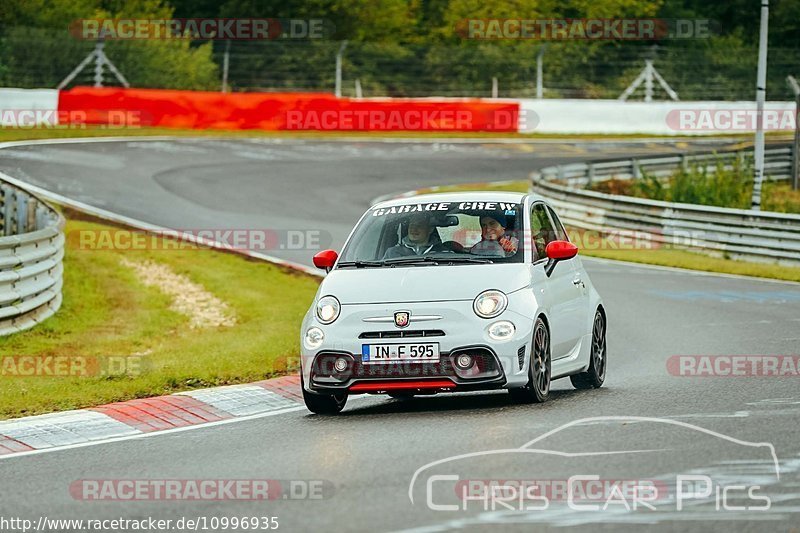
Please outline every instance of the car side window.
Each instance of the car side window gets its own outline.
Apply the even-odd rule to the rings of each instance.
[[[546,258],[546,246],[552,241],[559,240],[546,209],[545,205],[541,203],[533,204],[531,211],[531,233],[532,245],[534,253],[534,262]]]
[[[550,216],[556,236],[557,236],[558,240],[569,241],[568,235],[563,225],[551,207],[547,206],[547,210]]]

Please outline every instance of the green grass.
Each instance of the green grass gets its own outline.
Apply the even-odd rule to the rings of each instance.
[[[685,250],[664,248],[651,250],[591,250],[583,249],[580,253],[585,256],[602,258],[636,263],[656,265],[703,271],[800,282],[800,268],[768,264],[740,261],[710,256]]]
[[[540,139],[569,140],[617,139],[621,140],[662,138],[672,140],[688,139],[690,137],[682,137],[639,134],[617,134],[609,135],[587,134],[562,134],[471,132],[415,131],[397,132],[334,131],[275,131],[253,130],[202,130],[155,127],[133,128],[109,128],[98,126],[87,126],[83,128],[54,127],[50,128],[0,128],[0,142],[56,138],[142,136],[209,137],[252,138],[296,138],[327,139],[344,137],[363,138],[456,138],[495,139],[502,138],[535,140]],[[725,139],[747,141],[751,139],[751,135],[732,134],[718,136]],[[775,134],[775,138],[785,138]]]
[[[255,381],[282,374],[296,368],[300,322],[317,289],[318,279],[266,263],[212,250],[172,250],[103,251],[78,249],[78,239],[69,238],[65,267],[64,304],[56,315],[31,330],[0,339],[0,358],[11,356],[125,356],[145,352],[141,359],[143,371],[138,375],[120,375],[101,377],[36,377],[0,376],[0,418],[29,415],[170,393],[193,388]],[[168,265],[174,272],[185,275],[228,304],[238,319],[236,326],[189,330],[187,317],[170,310],[170,299],[158,290],[142,285],[132,270],[120,264],[122,257],[135,261],[149,260]],[[71,218],[65,231],[116,229],[103,224]]]
[[[506,192],[528,192],[529,188],[529,182],[525,180],[514,180],[510,181],[479,183],[462,184],[432,187],[420,189],[414,192],[419,194],[438,193],[481,191]]]
[[[591,186],[591,190],[611,194],[624,195],[662,201],[743,209],[750,209],[753,186],[753,167],[752,156],[743,160],[736,158],[730,168],[726,168],[722,160],[718,159],[713,167],[707,167],[696,164],[692,164],[686,168],[677,169],[672,175],[662,179],[646,172],[637,180],[613,179],[596,182]],[[793,191],[789,182],[765,181],[762,188],[762,210],[767,211],[790,213],[800,213],[800,191]]]

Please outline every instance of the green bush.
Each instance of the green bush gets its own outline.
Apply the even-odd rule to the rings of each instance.
[[[637,180],[609,180],[592,184],[592,190],[613,194],[621,194],[661,201],[744,209],[750,209],[753,186],[753,163],[752,156],[737,158],[727,167],[722,159],[718,157],[710,164],[694,162],[679,169],[667,178],[660,178],[645,172]],[[762,209],[768,211],[800,213],[800,191],[792,191],[788,183],[765,181],[762,187]]]

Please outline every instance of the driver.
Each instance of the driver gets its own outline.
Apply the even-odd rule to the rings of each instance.
[[[423,255],[432,251],[438,251],[442,241],[434,237],[435,228],[427,214],[414,214],[409,218],[407,236],[402,239],[398,244],[388,249],[384,255],[384,259],[390,259],[400,257],[416,255]]]
[[[491,212],[480,217],[481,233],[481,240],[470,249],[470,253],[480,255],[486,255],[504,257],[509,257],[515,254],[518,250],[519,240],[508,232],[506,232],[507,222],[505,215],[500,212]]]

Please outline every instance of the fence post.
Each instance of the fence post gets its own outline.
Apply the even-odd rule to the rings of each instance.
[[[537,54],[536,87],[536,99],[543,99],[543,57],[546,45],[541,45]]]
[[[226,40],[226,45],[223,60],[223,75],[221,93],[228,93],[229,62],[230,58],[230,40]]]
[[[336,70],[335,75],[335,96],[340,99],[342,95],[341,89],[342,83],[342,59],[344,51],[349,41],[345,40],[341,44],[336,56],[335,67]]]
[[[790,75],[787,80],[795,95],[795,102],[796,106],[795,113],[795,126],[794,139],[792,151],[792,164],[791,171],[792,189],[797,191],[800,186],[800,125],[797,124],[800,119],[800,86],[794,77]]]

